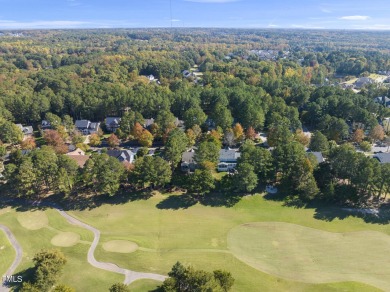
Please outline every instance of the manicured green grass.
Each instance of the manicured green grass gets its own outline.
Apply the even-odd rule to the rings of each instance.
[[[343,281],[347,280],[365,282],[385,290],[390,287],[390,277],[384,277],[390,274],[390,262],[385,255],[390,255],[390,236],[374,231],[363,231],[344,233],[334,233],[283,222],[258,222],[244,224],[232,229],[228,235],[228,242],[229,250],[238,258],[252,267],[283,278],[305,282],[320,283]]]
[[[108,291],[108,288],[114,283],[124,281],[124,276],[117,274],[108,272],[94,268],[87,262],[87,254],[89,246],[93,239],[93,234],[86,230],[70,224],[54,210],[47,210],[43,212],[17,212],[13,210],[9,212],[0,212],[0,223],[6,225],[14,234],[23,249],[23,259],[21,264],[16,271],[21,272],[33,266],[32,258],[36,252],[46,248],[50,249],[53,248],[59,249],[65,254],[67,261],[60,282],[75,288],[79,291]],[[51,241],[54,237],[57,241],[65,234],[78,234],[80,240],[76,245],[69,247],[59,247],[51,245]],[[31,227],[38,228],[37,222],[31,225],[26,225],[23,219],[20,223],[20,218],[37,218],[37,213],[39,217],[48,219],[48,224],[36,230],[32,230]],[[13,260],[8,259],[4,265],[2,259],[0,261],[0,271],[6,270],[9,266],[8,262]],[[67,238],[63,238],[63,244],[69,243]],[[21,222],[26,226],[24,228]]]
[[[349,217],[342,220],[338,219],[320,220],[314,218],[315,211],[311,209],[297,209],[283,206],[280,202],[268,201],[259,195],[244,198],[232,208],[222,207],[211,207],[198,204],[185,209],[178,209],[181,197],[177,197],[179,203],[173,200],[172,209],[169,204],[163,203],[168,196],[157,195],[150,199],[137,201],[120,205],[105,205],[89,211],[76,211],[71,213],[80,219],[94,226],[102,231],[101,243],[113,240],[128,240],[138,244],[139,249],[133,253],[127,254],[114,253],[105,251],[100,243],[96,251],[96,257],[101,260],[115,263],[122,267],[145,272],[155,272],[167,274],[173,264],[177,261],[193,265],[197,268],[211,270],[223,268],[231,272],[236,280],[234,291],[350,291],[378,291],[371,286],[360,283],[349,282],[339,283],[312,284],[292,281],[274,276],[252,267],[241,261],[229,252],[227,239],[230,230],[242,224],[250,222],[286,222],[331,232],[348,232],[374,230],[390,235],[390,229],[385,225],[365,223],[361,218]],[[328,209],[321,215],[331,218],[334,213],[333,209]],[[347,277],[337,281],[351,281]]]
[[[162,283],[157,281],[151,280],[140,280],[133,282],[130,286],[129,284],[130,291],[135,292],[142,292],[153,291],[157,289],[161,284]]]
[[[15,251],[11,245],[8,239],[3,231],[1,229],[0,234],[0,277],[2,277],[8,269],[12,263],[16,255]]]

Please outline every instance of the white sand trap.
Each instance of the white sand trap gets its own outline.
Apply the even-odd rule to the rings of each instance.
[[[79,242],[80,238],[80,235],[76,233],[70,232],[62,232],[58,234],[51,239],[51,244],[55,246],[62,247],[70,247],[75,245]]]
[[[123,253],[131,253],[137,250],[138,249],[138,245],[135,243],[130,241],[122,240],[114,240],[106,242],[103,245],[103,249],[106,251],[110,252]]]
[[[18,222],[25,228],[31,230],[38,230],[44,227],[48,226],[48,218],[45,212],[43,211],[34,211],[32,212],[27,212],[19,213],[17,217]]]

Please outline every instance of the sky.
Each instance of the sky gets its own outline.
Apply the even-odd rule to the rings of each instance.
[[[215,27],[238,28],[291,28],[314,29],[353,29],[376,30],[390,30],[390,0],[330,0],[326,1],[308,0],[184,0],[58,0],[0,0],[0,29],[30,29],[53,28],[108,28],[171,27]]]

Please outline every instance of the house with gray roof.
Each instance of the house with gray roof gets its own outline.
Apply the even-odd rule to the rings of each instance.
[[[110,132],[116,132],[116,130],[120,127],[120,123],[121,119],[120,117],[107,117],[105,120],[106,129]]]
[[[24,136],[23,138],[24,140],[28,138],[33,136],[33,127],[31,126],[24,126],[21,124],[16,124],[16,125],[22,132]]]
[[[378,160],[381,164],[388,163],[390,163],[390,153],[378,153],[374,155],[373,158]]]
[[[236,167],[238,158],[242,155],[241,154],[238,150],[234,149],[228,149],[230,148],[226,149],[222,149],[220,150],[219,161],[217,168],[219,172],[225,172],[233,170]]]
[[[100,123],[98,122],[92,122],[88,120],[76,120],[75,124],[75,128],[79,131],[84,135],[90,135],[98,132],[100,125]]]
[[[136,154],[130,150],[108,150],[106,154],[117,159],[121,162],[124,163],[133,163],[135,159],[135,156]]]
[[[195,149],[193,148],[187,151],[182,154],[181,166],[181,170],[184,172],[193,172],[197,168],[197,164],[195,160],[194,159],[195,153]]]
[[[375,80],[371,78],[367,77],[362,77],[355,81],[354,85],[356,89],[360,89],[370,84],[371,84],[375,83]]]
[[[306,153],[308,154],[312,154],[316,159],[318,163],[321,163],[325,161],[324,157],[323,156],[322,152],[314,152],[308,151]]]

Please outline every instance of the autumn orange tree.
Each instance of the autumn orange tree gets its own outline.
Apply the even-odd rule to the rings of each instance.
[[[115,148],[119,146],[120,142],[119,138],[113,133],[112,133],[107,140],[108,145],[112,148]]]
[[[68,148],[65,143],[63,139],[59,133],[55,130],[46,130],[43,137],[44,139],[48,145],[53,147],[56,153],[60,154],[64,154],[68,152]]]
[[[353,134],[351,138],[352,142],[361,143],[363,140],[365,136],[364,133],[363,129],[356,129]]]

